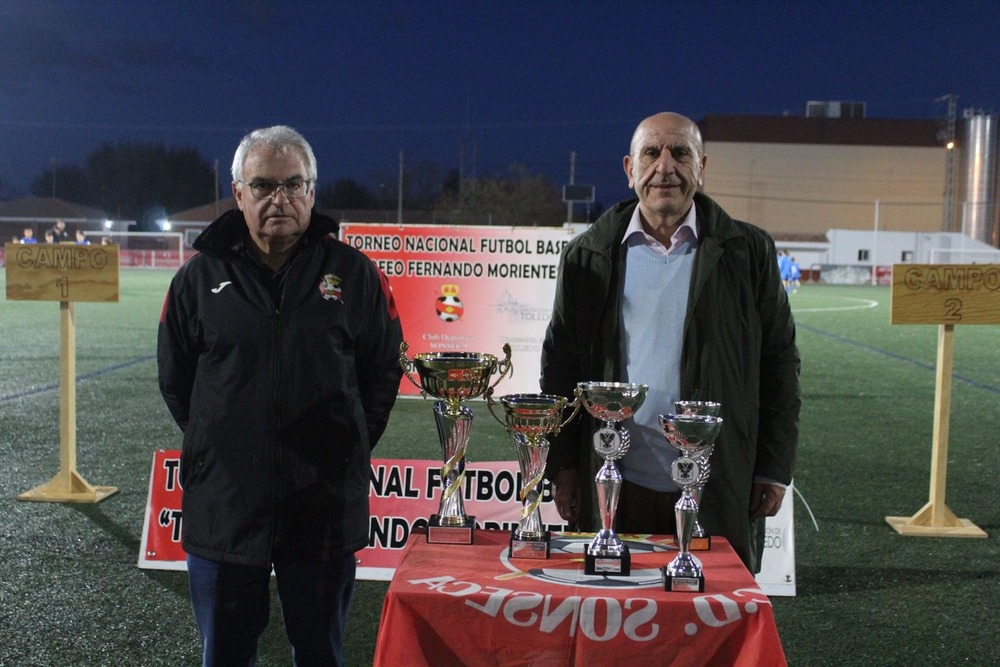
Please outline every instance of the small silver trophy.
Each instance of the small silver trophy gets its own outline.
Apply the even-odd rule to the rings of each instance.
[[[709,474],[708,462],[717,436],[722,426],[722,418],[713,415],[688,413],[660,415],[659,420],[662,431],[669,443],[679,451],[680,455],[671,465],[671,478],[683,492],[675,505],[675,514],[679,552],[672,562],[660,569],[665,590],[677,592],[704,592],[704,579],[701,561],[691,553],[690,547],[699,506],[694,496],[694,490],[705,483]]]
[[[404,341],[400,346],[400,364],[407,378],[420,389],[422,395],[438,398],[433,407],[442,453],[443,464],[440,473],[443,490],[437,514],[433,514],[428,520],[427,541],[431,543],[460,544],[472,544],[476,517],[466,515],[462,494],[465,477],[466,453],[474,414],[471,409],[462,405],[462,401],[482,396],[511,371],[510,346],[504,345],[505,358],[499,363],[496,356],[484,353],[446,352],[415,354],[412,360],[407,356],[408,344]],[[419,384],[410,373],[415,369],[419,376]],[[490,377],[498,372],[497,380],[490,386]]]
[[[630,442],[629,431],[619,423],[632,417],[642,404],[648,391],[648,385],[632,383],[602,382],[582,382],[577,385],[576,396],[590,415],[604,422],[603,427],[597,430],[592,438],[595,450],[605,461],[595,477],[596,491],[602,526],[585,550],[585,575],[630,575],[630,553],[627,545],[619,539],[613,528],[623,478],[614,462],[627,452]]]
[[[500,397],[499,402],[503,408],[505,419],[501,419],[494,410],[493,388],[487,392],[487,406],[496,420],[505,426],[514,443],[523,482],[519,495],[522,505],[518,526],[512,529],[508,557],[519,558],[548,559],[550,551],[550,534],[543,526],[539,507],[542,499],[543,477],[549,449],[548,435],[555,435],[576,416],[580,407],[579,402],[574,402],[572,413],[563,422],[562,414],[570,404],[568,399],[560,396],[541,394],[513,394]]]
[[[706,401],[683,400],[674,402],[675,412],[682,415],[689,414],[697,414],[719,416],[721,404],[716,402]],[[690,551],[700,551],[711,550],[711,536],[706,534],[696,514],[690,547]],[[696,504],[700,507],[703,490],[706,480],[701,480],[692,491]],[[705,460],[701,462],[704,466],[708,465],[707,454]]]

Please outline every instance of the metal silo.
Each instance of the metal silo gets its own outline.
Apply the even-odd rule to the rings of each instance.
[[[998,157],[1000,130],[1000,116],[967,110],[965,114],[965,138],[963,154],[963,183],[962,228],[968,237],[996,247],[1000,247],[1000,207],[997,202],[998,184]]]

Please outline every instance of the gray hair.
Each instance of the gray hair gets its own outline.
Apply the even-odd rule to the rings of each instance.
[[[243,138],[236,150],[231,169],[231,173],[234,181],[242,181],[244,163],[251,150],[261,144],[265,144],[281,152],[286,153],[293,149],[300,150],[307,163],[308,179],[315,181],[317,177],[317,165],[315,156],[311,147],[304,137],[291,127],[280,125],[253,130]]]

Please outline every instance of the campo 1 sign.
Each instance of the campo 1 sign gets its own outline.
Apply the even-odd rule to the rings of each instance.
[[[117,302],[119,285],[119,249],[117,245],[99,246],[68,244],[11,244],[5,246],[7,286],[6,295],[8,300],[27,300]]]

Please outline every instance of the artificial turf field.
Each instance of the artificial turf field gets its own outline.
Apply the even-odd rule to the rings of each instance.
[[[948,507],[988,532],[988,539],[902,537],[885,523],[885,516],[911,516],[928,501],[938,326],[889,324],[889,288],[806,285],[792,295],[802,357],[803,408],[796,485],[815,515],[818,532],[800,500],[795,507],[797,596],[772,599],[779,629],[790,665],[1000,665],[1000,383],[1000,326],[956,326],[947,495]],[[91,484],[117,486],[118,493],[95,505],[19,501],[15,496],[49,480],[59,470],[59,304],[0,300],[0,666],[199,665],[198,639],[189,608],[184,573],[136,568],[152,454],[156,448],[179,448],[180,434],[163,405],[156,386],[155,337],[157,322],[170,271],[130,270],[121,273],[121,300],[115,304],[77,303],[77,469]],[[380,457],[440,459],[429,401],[400,400],[375,455]],[[350,665],[371,665],[385,583],[361,581],[349,620],[346,654]],[[477,418],[469,450],[470,460],[510,460],[514,455],[500,427],[474,402]],[[276,602],[260,648],[260,666],[291,664]]]

